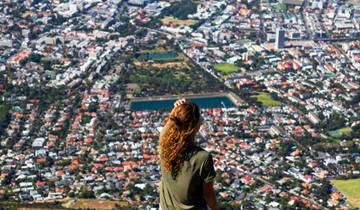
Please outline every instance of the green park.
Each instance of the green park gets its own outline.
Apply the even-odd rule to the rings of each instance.
[[[360,179],[350,179],[348,180],[333,180],[331,181],[332,183],[337,189],[339,191],[345,196],[352,207],[356,208],[360,208]]]
[[[261,103],[265,106],[276,106],[280,105],[280,102],[276,100],[275,100],[270,96],[266,93],[262,92],[258,94],[250,97],[255,98],[256,98],[257,101]]]
[[[343,136],[349,135],[352,131],[353,130],[349,127],[345,127],[335,130],[329,132],[330,136],[331,136],[335,138],[339,138]]]
[[[154,53],[144,54],[140,55],[138,59],[141,60],[149,60],[164,61],[177,59],[178,55],[177,53],[173,52],[163,52],[159,53]]]
[[[215,64],[214,67],[215,70],[226,74],[229,73],[237,72],[239,69],[239,67],[235,66],[237,65],[226,63],[222,63],[218,64]]]

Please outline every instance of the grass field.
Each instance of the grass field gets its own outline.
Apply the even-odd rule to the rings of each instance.
[[[338,131],[345,134],[349,134],[352,130],[352,129],[348,127],[343,127],[345,128],[338,129]]]
[[[190,67],[186,62],[178,61],[180,62],[175,62],[157,63],[151,63],[138,61],[134,61],[134,65],[141,67],[151,67],[160,69],[165,68],[185,68],[190,69]]]
[[[355,208],[360,208],[360,179],[351,179],[349,180],[333,180],[331,181],[340,192],[344,194],[350,204]]]
[[[139,56],[139,58],[133,62],[135,66],[147,67],[160,68],[158,69],[165,68],[185,68],[190,69],[190,66],[189,66],[187,57],[180,53],[177,53],[173,55],[170,56],[172,57],[167,57],[166,52],[161,52],[157,53],[154,51],[151,53],[144,53],[143,55]],[[155,62],[149,62],[144,58],[149,58],[153,60]],[[160,58],[159,56],[154,58],[148,55],[160,55]],[[162,55],[165,54],[165,56]]]
[[[143,54],[148,53],[159,53],[168,52],[169,50],[165,48],[161,47],[156,47],[152,49],[141,49],[139,52]]]
[[[352,129],[348,127],[343,127],[345,128],[341,128],[337,130],[331,131],[329,132],[330,136],[337,138],[342,137],[342,136],[350,134],[352,131]]]
[[[167,16],[168,17],[165,17],[161,20],[162,24],[167,25],[175,25],[177,26],[182,25],[191,26],[197,23],[199,21],[192,19],[181,20],[176,18],[175,18]]]
[[[259,95],[251,96],[251,97],[255,98],[265,106],[276,106],[280,105],[280,102],[275,100],[270,96],[266,93],[262,93],[264,92],[257,94]]]
[[[230,73],[238,71],[239,69],[236,65],[232,64],[224,63],[220,64],[216,64],[214,65],[214,69],[220,72],[225,73]]]
[[[143,54],[138,57],[139,60],[149,60],[164,61],[177,59],[178,55],[177,53],[173,52],[163,52],[161,53],[153,53]]]
[[[189,65],[185,62],[168,62],[166,63],[156,63],[150,65],[153,67],[162,69],[160,68],[185,68],[190,69]]]

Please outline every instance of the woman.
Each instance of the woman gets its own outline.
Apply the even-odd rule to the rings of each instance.
[[[208,205],[211,210],[217,209],[217,205],[213,185],[213,181],[216,175],[213,165],[212,156],[206,151],[196,145],[194,139],[196,134],[199,130],[202,122],[198,106],[194,103],[181,99],[176,102],[174,107],[169,116],[165,126],[160,135],[160,147],[161,171],[162,175],[160,189],[160,205],[162,210],[193,209],[197,209],[201,210],[206,209]]]

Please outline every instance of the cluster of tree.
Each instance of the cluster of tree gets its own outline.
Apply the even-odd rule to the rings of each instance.
[[[195,3],[191,0],[183,0],[176,2],[169,7],[164,9],[162,14],[165,16],[173,16],[179,19],[187,19],[188,17],[188,15],[193,14],[197,12],[197,4]]]
[[[84,188],[82,189],[81,189],[79,194],[79,198],[89,199],[96,198],[94,192],[90,190],[88,190]]]
[[[178,94],[182,93],[189,92],[197,93],[205,91],[216,91],[223,90],[224,86],[219,82],[209,76],[206,76],[197,71],[193,69],[177,69],[179,70],[171,69],[149,69],[135,68],[126,72],[126,74],[123,78],[125,79],[125,83],[136,83],[140,85],[141,93],[135,93],[138,97],[152,95],[174,94]]]
[[[123,36],[127,36],[132,35],[135,33],[136,29],[136,27],[131,23],[130,22],[130,18],[128,17],[124,17],[123,15],[120,19],[121,23],[116,29],[116,31],[120,33],[122,37]]]
[[[4,102],[0,102],[0,136],[2,135],[3,131],[8,125],[10,123],[11,117],[9,110],[10,110],[10,106]]]
[[[342,116],[338,113],[337,112],[333,112],[327,120],[321,122],[318,126],[323,129],[330,131],[339,129],[345,126],[345,122],[346,122],[343,116]]]
[[[319,188],[316,191],[316,195],[318,195],[322,198],[323,204],[327,204],[326,203],[329,198],[332,191],[332,186],[329,180],[324,179],[319,183],[321,184]]]
[[[252,63],[250,64],[245,64],[243,60],[239,60],[234,63],[238,66],[238,67],[246,69],[248,71],[255,71],[260,70],[260,67],[265,64],[265,58],[259,54],[258,53],[253,56],[248,57],[250,58],[248,59],[252,61]]]
[[[62,25],[67,19],[64,17],[55,13],[53,18],[51,19],[52,21],[50,22],[54,25]]]
[[[202,19],[198,21],[198,22],[191,26],[191,28],[195,31],[196,30],[202,25],[206,22],[206,19]]]
[[[352,127],[352,131],[350,135],[349,136],[353,137],[351,138],[356,138],[360,139],[360,124],[358,124]]]
[[[278,152],[278,154],[281,158],[282,157],[288,156],[293,149],[294,148],[298,146],[293,142],[291,141],[281,141],[279,145]]]
[[[321,142],[321,139],[317,138],[315,138],[309,135],[304,135],[306,136],[296,137],[296,139],[297,141],[304,145],[306,145],[310,146],[318,143]]]

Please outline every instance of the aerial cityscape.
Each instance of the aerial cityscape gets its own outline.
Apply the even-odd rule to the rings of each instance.
[[[215,188],[219,209],[360,209],[360,0],[124,0],[0,0],[0,209],[14,209],[18,207],[68,209],[158,209],[160,172],[158,147],[160,132],[175,100],[182,97],[195,102],[200,106],[203,123],[196,141],[213,155],[216,172]]]

